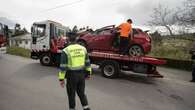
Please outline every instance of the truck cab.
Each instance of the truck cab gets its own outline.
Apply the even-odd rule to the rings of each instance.
[[[31,28],[31,34],[32,38],[31,47],[31,58],[34,59],[40,59],[41,64],[45,65],[49,65],[56,62],[60,54],[60,51],[64,48],[64,44],[68,43],[67,42],[67,39],[66,34],[68,30],[68,27],[66,27],[59,23],[53,21],[47,20],[45,21],[37,22],[33,23],[33,24]]]

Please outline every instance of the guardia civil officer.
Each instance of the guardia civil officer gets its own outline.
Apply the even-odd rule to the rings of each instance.
[[[189,82],[195,82],[195,52],[192,52],[192,80]]]
[[[85,80],[86,78],[90,78],[92,71],[90,64],[90,61],[87,52],[86,48],[76,43],[75,42],[76,38],[72,36],[68,39],[70,40],[70,44],[65,48],[63,50],[61,57],[60,67],[59,76],[60,85],[63,87],[64,87],[64,79],[66,79],[66,86],[69,103],[69,110],[75,110],[75,105],[76,107],[75,100],[75,94],[77,93],[80,99],[80,101],[83,107],[83,110],[90,110],[90,107],[89,107],[87,98],[85,94]]]

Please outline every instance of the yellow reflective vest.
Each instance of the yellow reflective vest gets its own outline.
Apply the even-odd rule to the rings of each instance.
[[[88,71],[89,74],[91,74],[92,70],[90,65],[90,61],[88,56],[86,48],[78,44],[72,44],[70,45],[64,49],[63,50],[63,51],[61,55],[60,69],[59,76],[59,80],[64,80],[65,76],[67,70],[84,70]]]

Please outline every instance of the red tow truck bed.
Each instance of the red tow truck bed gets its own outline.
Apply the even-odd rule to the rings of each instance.
[[[125,70],[132,71],[138,73],[146,74],[149,77],[156,77],[160,78],[164,77],[160,74],[159,73],[156,68],[157,65],[162,65],[166,63],[166,61],[165,60],[157,59],[152,57],[146,56],[132,56],[116,54],[117,53],[102,52],[92,51],[94,52],[90,52],[89,55],[91,62],[94,64],[100,65],[100,67],[102,71],[103,76],[107,77],[108,78],[112,78],[117,77],[120,72],[120,70]]]

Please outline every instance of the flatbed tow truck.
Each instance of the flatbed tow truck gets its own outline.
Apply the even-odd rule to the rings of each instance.
[[[67,41],[66,37],[62,37],[62,36],[66,36],[66,32],[68,32],[68,28],[59,23],[53,21],[47,20],[45,21],[37,22],[33,23],[31,30],[32,34],[31,57],[33,59],[40,59],[40,63],[47,66],[52,65],[59,65],[61,53],[64,46],[67,42]],[[160,75],[156,68],[157,65],[161,65],[166,63],[166,61],[157,59],[151,57],[143,56],[134,56],[123,55],[117,54],[111,51],[107,51],[103,52],[103,51],[94,50],[89,52],[89,56],[92,64],[100,65],[99,66],[102,72],[102,75],[108,78],[116,78],[119,74],[121,70],[132,71],[136,73],[141,73],[146,75],[149,77],[162,77],[164,76]]]
[[[148,77],[163,78],[163,74],[162,76],[157,70],[156,66],[158,65],[162,65],[166,63],[166,61],[165,60],[157,59],[152,57],[146,56],[131,56],[118,54],[114,53],[106,52],[93,51],[89,53],[89,57],[92,64],[100,65],[99,66],[100,68],[103,76],[107,78],[116,78],[120,74],[121,70],[127,71],[131,71],[136,73],[140,73],[144,74]]]

